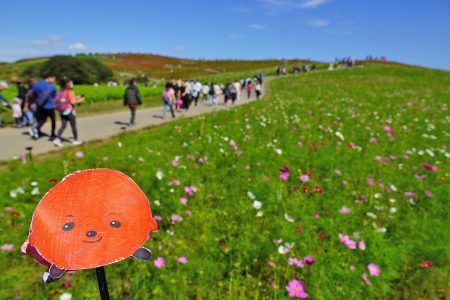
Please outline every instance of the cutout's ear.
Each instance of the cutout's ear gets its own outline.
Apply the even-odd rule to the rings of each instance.
[[[147,260],[151,259],[152,255],[151,251],[148,249],[144,247],[143,247],[139,249],[132,255],[133,257],[133,258],[141,260]]]
[[[44,282],[47,283],[53,282],[56,281],[62,277],[66,272],[66,270],[64,269],[60,269],[54,265],[52,264],[44,274],[43,277]]]

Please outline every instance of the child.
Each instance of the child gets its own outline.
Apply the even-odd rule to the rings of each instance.
[[[13,99],[12,109],[13,115],[13,117],[15,121],[15,127],[20,128],[22,127],[21,122],[22,114],[21,103],[20,105],[21,100],[17,97]]]

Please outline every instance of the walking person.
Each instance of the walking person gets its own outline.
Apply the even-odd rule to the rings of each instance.
[[[137,88],[135,80],[130,80],[127,89],[125,90],[124,99],[124,106],[128,106],[131,114],[129,126],[133,128],[136,124],[135,119],[136,119],[136,115],[137,105],[142,105],[142,101],[140,93],[138,88]]]
[[[29,130],[29,133],[31,137],[37,140],[42,134],[41,130],[42,126],[46,123],[48,117],[51,121],[51,132],[50,141],[53,141],[56,137],[55,133],[56,125],[56,120],[54,106],[54,98],[57,92],[54,83],[56,79],[55,75],[51,73],[46,74],[44,81],[43,79],[35,83],[32,88],[32,94],[36,108],[35,114],[36,116],[37,122],[34,127]]]
[[[205,103],[207,102],[210,90],[211,87],[205,82],[202,87],[202,102]]]
[[[181,89],[181,98],[183,102],[183,107],[181,108],[185,108],[187,112],[188,111],[192,100],[192,90],[190,82],[186,81],[185,81]]]
[[[1,114],[3,111],[4,107],[11,109],[11,107],[7,99],[2,95],[2,91],[8,89],[8,84],[4,81],[0,81],[0,127],[2,127],[2,119]]]
[[[76,113],[75,109],[77,104],[84,102],[84,97],[80,97],[75,95],[73,88],[74,86],[73,81],[66,77],[62,77],[60,83],[61,91],[56,95],[54,100],[55,108],[59,113],[61,118],[61,126],[57,133],[57,138],[53,141],[56,146],[61,147],[63,146],[61,136],[69,122],[72,129],[73,137],[72,145],[79,145],[83,143],[78,140],[78,133],[76,125]]]
[[[261,95],[262,87],[260,83],[258,82],[257,81],[255,88],[256,95],[257,99],[259,99]]]
[[[20,100],[20,104],[22,113],[21,122],[22,126],[33,125],[33,118],[31,112],[30,112],[25,109],[27,94],[28,94],[28,90],[22,82],[18,77],[14,76],[9,81],[17,86],[17,96]],[[30,115],[31,113],[31,117],[30,119]]]
[[[173,105],[176,101],[175,92],[172,87],[171,83],[168,82],[166,85],[162,96],[164,108],[163,106],[163,120],[166,116],[168,108],[170,110],[173,118],[175,118],[175,114],[173,109]]]
[[[250,80],[247,84],[247,95],[249,100],[251,98],[251,94],[253,90],[253,85],[251,81]]]
[[[211,107],[213,107],[214,106],[216,101],[215,102],[216,90],[213,83],[211,83],[209,89],[209,102]]]
[[[193,97],[195,104],[195,106],[197,106],[201,91],[202,91],[202,84],[198,81],[194,81],[192,84],[193,93]]]
[[[14,127],[19,128],[23,127],[22,126],[21,122],[22,114],[21,102],[20,98],[17,97],[13,99],[12,109],[14,121]]]

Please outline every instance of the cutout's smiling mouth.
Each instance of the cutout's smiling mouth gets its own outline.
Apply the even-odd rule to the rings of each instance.
[[[88,243],[95,243],[100,242],[103,238],[104,237],[100,237],[99,239],[91,241],[84,241],[83,239],[83,242]]]

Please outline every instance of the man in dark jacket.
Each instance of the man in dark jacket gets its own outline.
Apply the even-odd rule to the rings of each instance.
[[[140,93],[136,85],[134,80],[130,80],[129,84],[126,90],[125,89],[124,101],[124,105],[129,107],[131,112],[130,124],[128,125],[131,127],[135,126],[135,121],[136,109],[138,104],[141,105],[142,103]]]

